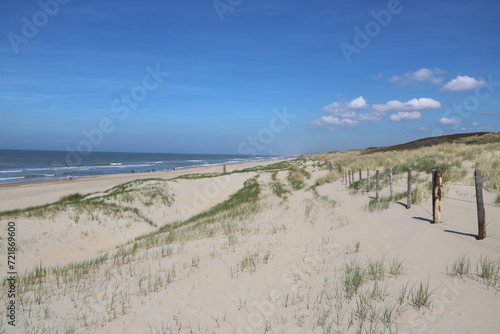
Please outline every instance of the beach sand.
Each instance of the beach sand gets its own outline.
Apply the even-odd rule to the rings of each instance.
[[[17,327],[8,326],[2,309],[2,328],[9,333],[199,333],[498,333],[500,329],[500,282],[476,275],[476,264],[489,258],[498,266],[500,255],[500,206],[487,205],[487,238],[478,242],[476,209],[474,202],[443,200],[442,224],[433,224],[430,198],[406,210],[404,201],[391,203],[387,210],[371,212],[366,207],[374,193],[353,192],[340,180],[307,189],[329,173],[311,161],[305,165],[310,175],[301,189],[294,190],[287,170],[234,173],[214,177],[167,180],[181,175],[222,172],[222,165],[169,172],[110,176],[6,186],[0,186],[0,211],[46,204],[77,192],[99,201],[79,211],[76,205],[63,205],[64,211],[49,211],[37,216],[2,217],[2,225],[15,221],[19,250],[16,257],[19,272],[39,267],[28,279],[17,281]],[[470,273],[460,277],[449,274],[452,263],[465,254],[470,260]],[[228,171],[275,163],[271,161],[228,165]],[[133,183],[112,192],[108,190],[123,183],[152,177],[165,179]],[[417,297],[431,291],[429,306]],[[485,192],[485,201],[492,204],[495,194]],[[450,188],[449,192],[468,197],[462,190]],[[112,211],[113,205],[121,205],[120,213]],[[1,255],[4,259],[6,246],[3,239]],[[389,189],[383,188],[381,195],[386,196]],[[7,272],[4,260],[0,270]],[[6,300],[6,288],[0,298]],[[402,175],[397,182],[405,184]],[[148,237],[139,237],[159,231]]]

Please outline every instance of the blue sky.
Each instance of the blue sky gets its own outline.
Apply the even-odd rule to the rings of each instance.
[[[448,1],[408,0],[372,1],[350,0],[335,1],[259,0],[109,1],[43,0],[36,2],[5,0],[0,5],[0,149],[27,149],[72,150],[85,154],[94,151],[255,154],[297,154],[395,144],[429,136],[474,131],[500,131],[500,0]]]

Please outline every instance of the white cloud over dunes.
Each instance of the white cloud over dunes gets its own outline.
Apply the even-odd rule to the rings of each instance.
[[[441,103],[437,101],[430,98],[423,98],[415,99],[405,102],[401,102],[396,100],[386,102],[385,104],[376,104],[372,106],[374,110],[383,111],[398,111],[396,110],[404,111],[423,110],[436,109],[441,108]]]
[[[429,82],[441,86],[444,79],[442,75],[448,72],[441,69],[437,69],[431,70],[427,68],[422,68],[414,72],[407,72],[400,76],[396,75],[389,78],[389,81],[401,86],[415,86],[424,82]],[[454,92],[472,90],[482,86],[486,83],[482,80],[481,80],[465,75],[458,75],[442,86],[441,91]]]
[[[421,119],[422,117],[421,113],[417,111],[412,111],[414,112],[399,112],[396,114],[394,114],[390,115],[389,119],[392,121],[400,122],[401,121],[412,121]]]
[[[355,113],[352,109],[356,110],[365,109],[369,107],[366,100],[361,96],[347,103],[332,102],[333,103],[324,107],[323,111],[337,116],[344,117],[354,117]]]
[[[478,80],[472,77],[466,76],[457,76],[457,77],[451,80],[444,85],[442,89],[444,91],[452,92],[472,90],[482,86],[486,83],[482,80]]]
[[[320,119],[310,122],[311,125],[321,126],[326,125],[332,125],[351,126],[355,126],[360,124],[360,122],[358,121],[346,118],[342,119],[332,116],[322,116]]]
[[[430,70],[426,68],[422,68],[414,72],[408,72],[400,76],[392,76],[389,81],[399,85],[405,86],[412,85],[416,85],[422,82],[430,82],[437,85],[441,85],[443,81],[443,77],[439,76],[447,72],[441,69]]]
[[[412,121],[422,119],[422,114],[418,111],[436,109],[441,108],[441,102],[428,98],[415,98],[406,102],[402,102],[397,100],[392,100],[382,104],[377,104],[369,105],[364,98],[361,96],[347,103],[341,102],[334,102],[324,107],[322,111],[330,115],[309,122],[310,125],[319,126],[330,126],[334,125],[343,126],[357,126],[367,121],[378,121],[384,118],[390,112],[396,112],[388,118],[393,121]]]
[[[442,117],[442,118],[439,119],[439,123],[443,124],[444,125],[455,125],[460,123],[460,121],[456,119],[454,119]]]

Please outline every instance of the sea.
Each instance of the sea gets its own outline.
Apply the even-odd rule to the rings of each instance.
[[[269,160],[284,158],[279,156],[259,156],[200,154],[174,154],[152,153],[128,153],[94,152],[84,157],[64,151],[40,151],[18,150],[0,150],[0,184],[5,184],[44,180],[75,178],[117,174],[144,173],[196,167]]]

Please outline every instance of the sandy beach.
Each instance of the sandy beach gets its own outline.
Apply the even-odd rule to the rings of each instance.
[[[3,309],[1,330],[11,333],[438,333],[497,333],[500,328],[499,273],[488,276],[481,271],[487,260],[498,270],[500,255],[500,207],[494,204],[496,193],[486,192],[488,235],[483,241],[476,240],[477,228],[475,202],[443,200],[442,224],[432,224],[431,199],[427,198],[407,209],[404,200],[392,201],[385,210],[370,210],[368,204],[376,194],[348,186],[337,171],[331,172],[321,162],[309,160],[261,162],[227,165],[227,174],[205,174],[222,172],[222,165],[168,172],[109,176],[60,181],[0,186],[0,212],[57,202],[43,208],[0,218],[3,226],[15,221],[17,240],[16,264],[19,277],[16,283],[17,325],[8,326]],[[467,199],[473,195],[454,185],[447,192]],[[462,257],[470,264],[469,270],[459,275],[455,267]],[[405,186],[404,174],[395,175],[395,186]],[[84,197],[60,201],[61,197],[76,193]],[[6,245],[2,237],[1,257],[6,257]],[[389,189],[384,185],[379,196],[388,196]],[[258,166],[262,167],[245,173],[240,170]],[[7,289],[3,289],[0,296],[5,301]],[[1,270],[8,271],[3,260]]]
[[[77,192],[88,193],[106,190],[117,185],[135,180],[154,178],[166,178],[168,179],[190,174],[219,173],[223,171],[223,165],[212,166],[180,169],[170,171],[143,173],[109,175],[78,178],[74,178],[70,182],[66,179],[39,181],[5,184],[0,184],[0,212],[3,211],[44,204],[56,201],[62,196]],[[267,165],[277,162],[281,160],[271,160],[267,161],[226,164],[226,171],[231,172],[235,170]],[[40,196],[40,189],[43,189],[44,196]]]

